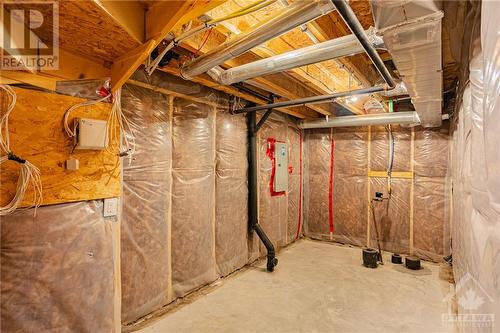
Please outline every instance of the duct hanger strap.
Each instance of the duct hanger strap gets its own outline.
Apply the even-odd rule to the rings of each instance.
[[[25,164],[26,162],[26,160],[14,154],[13,152],[9,152],[7,156],[8,156],[8,160],[11,160],[21,164]]]

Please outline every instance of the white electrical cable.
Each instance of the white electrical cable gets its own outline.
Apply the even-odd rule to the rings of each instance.
[[[0,85],[0,89],[4,90],[10,98],[9,104],[5,113],[2,114],[0,118],[0,144],[1,154],[7,154],[0,157],[0,165],[10,160],[19,163],[21,167],[19,175],[15,194],[11,201],[4,206],[0,207],[0,216],[3,216],[11,214],[15,211],[24,199],[26,191],[30,185],[33,187],[33,203],[31,207],[35,207],[35,215],[36,213],[36,209],[42,204],[42,190],[41,175],[39,170],[36,166],[16,155],[10,150],[9,122],[9,116],[15,106],[17,99],[15,92],[9,85]]]
[[[392,173],[394,160],[395,146],[395,141],[391,125],[387,125],[386,129],[388,133],[389,139],[389,158],[387,170],[387,176],[388,174],[387,181],[388,195],[391,196],[392,190]]]
[[[120,156],[133,155],[135,151],[135,131],[121,109],[121,88],[115,93],[113,95],[113,105],[108,121],[109,144],[108,151],[114,153],[118,151]],[[121,143],[120,138],[122,138],[125,150],[122,152],[120,151]],[[117,133],[117,125],[120,131]]]
[[[76,104],[71,107],[65,112],[63,120],[64,128],[66,132],[69,137],[73,137],[77,134],[76,133],[75,129],[71,129],[68,122],[70,114],[75,110],[79,108],[84,107],[95,105],[106,100],[107,99],[112,95],[110,94],[98,100],[92,100],[86,101]]]
[[[71,112],[79,108],[91,106],[105,101],[112,98],[113,102],[112,108],[107,121],[108,144],[106,151],[120,156],[131,155],[135,152],[135,132],[128,120],[123,113],[121,107],[121,89],[114,93],[111,93],[100,99],[85,101],[74,105],[67,110],[64,115],[63,122],[65,131],[69,137],[74,137],[76,134],[76,126],[72,129],[69,123],[69,119]],[[126,151],[121,152],[121,136],[123,140]]]

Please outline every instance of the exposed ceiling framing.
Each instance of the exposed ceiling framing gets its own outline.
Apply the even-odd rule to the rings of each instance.
[[[170,34],[177,35],[188,26],[200,24],[199,17],[204,14],[214,17],[224,16],[248,4],[253,0],[199,0],[171,1],[117,0],[84,0],[78,1],[59,1],[60,70],[50,71],[4,71],[0,75],[0,82],[26,82],[47,88],[54,87],[57,80],[67,80],[111,77],[114,90],[119,88],[148,57],[151,52]],[[278,100],[293,99],[371,86],[379,80],[379,76],[366,56],[362,54],[336,60],[332,60],[250,80],[249,84],[279,96]],[[178,77],[180,65],[189,58],[211,50],[235,34],[247,30],[257,23],[273,15],[285,5],[278,1],[272,5],[257,12],[224,22],[208,33],[199,35],[185,41],[180,46],[183,56],[160,69]],[[314,44],[304,32],[297,28],[225,63],[224,67],[229,68]],[[321,42],[349,34],[349,30],[336,12],[332,12],[307,24],[308,30]],[[332,104],[315,104],[279,110],[300,118],[310,118],[332,114]],[[257,104],[267,104],[266,100],[250,95],[231,86],[220,86],[207,75],[202,75],[191,80],[201,84],[248,100]],[[352,0],[350,4],[365,30],[374,25],[369,0]],[[354,113],[364,113],[362,103],[352,103],[348,106]],[[38,30],[36,35],[42,40],[50,40],[50,36]],[[390,55],[382,50],[381,55],[384,60],[390,60]],[[18,7],[23,8],[24,4],[19,2]]]

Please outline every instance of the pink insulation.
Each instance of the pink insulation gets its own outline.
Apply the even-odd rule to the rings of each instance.
[[[175,297],[180,297],[199,286],[209,283],[216,279],[215,266],[215,155],[215,111],[213,107],[181,99],[174,99],[173,129],[172,180],[172,236],[171,240],[172,254],[172,276],[173,292]]]
[[[117,233],[113,233],[113,225],[117,223],[115,218],[103,218],[103,211],[102,201],[94,201],[38,207],[35,218],[33,209],[18,212],[10,216],[2,216],[1,223],[1,307],[0,331],[6,333],[41,332],[120,332],[119,305],[119,296],[117,263],[119,259],[114,244],[118,244]]]
[[[121,244],[122,280],[122,323],[130,323],[162,307],[175,299],[234,271],[266,253],[255,233],[248,234],[247,133],[246,116],[229,114],[228,96],[163,73],[155,73],[148,81],[140,70],[132,78],[200,99],[196,100],[170,96],[131,84],[126,85],[123,91],[122,108],[131,121],[136,135],[136,151],[132,159],[124,158],[124,191]],[[260,196],[259,211],[260,223],[278,248],[295,240],[299,221],[300,175],[300,133],[293,121],[284,115],[276,114],[264,126],[259,134],[261,143],[259,155],[260,171]],[[266,154],[266,141],[270,136],[289,144],[289,190],[287,195],[272,197],[269,192],[270,161]]]
[[[242,115],[231,115],[227,111],[219,110],[216,117],[216,195],[215,248],[217,271],[218,276],[224,276],[245,265],[248,260],[248,216],[247,212],[248,198],[247,173],[248,166],[247,149],[246,118]]]
[[[369,203],[375,192],[381,192],[388,198],[388,182],[387,177],[369,176],[369,170],[383,173],[387,172],[389,153],[389,136],[385,127],[373,127],[312,130],[305,131],[306,158],[304,206],[305,210],[305,234],[310,237],[360,246],[376,246],[375,229]],[[401,172],[405,177],[393,177],[391,183],[392,193],[390,199],[373,203],[382,249],[399,253],[413,253],[425,259],[439,261],[443,255],[449,253],[449,198],[448,155],[449,136],[446,127],[436,130],[414,129],[413,135],[411,129],[393,126],[393,134],[395,141],[393,173]],[[329,188],[332,184],[331,199]],[[410,155],[414,148],[414,158]]]
[[[121,228],[121,259],[122,297],[122,322],[134,321],[169,302],[168,277],[171,271],[170,264],[171,259],[168,253],[168,242],[170,235],[168,227],[171,209],[169,200],[171,181],[171,133],[168,97],[160,94],[152,94],[150,90],[132,85],[126,85],[122,91],[122,109],[129,120],[136,135],[136,150],[132,158],[124,158],[123,163],[123,198]]]
[[[300,166],[299,162],[300,156],[300,136],[297,128],[289,118],[283,114],[273,113],[260,130],[258,134],[259,149],[258,153],[259,167],[259,222],[277,249],[295,240],[299,215],[299,194]],[[268,139],[270,138],[280,142],[287,143],[289,160],[288,161],[289,171],[288,186],[289,190],[287,193],[278,195],[271,195],[270,186],[270,179],[272,167],[272,161],[266,153],[268,148]],[[265,254],[265,248],[261,243],[260,248],[261,254]]]
[[[464,91],[460,107],[457,111],[453,132],[452,161],[453,202],[452,221],[454,275],[457,282],[455,292],[457,299],[469,295],[480,298],[481,302],[474,307],[465,302],[459,303],[458,310],[459,315],[479,315],[482,320],[472,327],[461,327],[462,332],[498,332],[500,328],[500,206],[500,152],[499,147],[500,137],[498,127],[500,123],[500,79],[498,74],[500,70],[500,49],[499,44],[500,22],[497,15],[500,10],[500,3],[495,1],[482,1],[481,6],[481,39],[477,40],[473,58],[470,64],[470,83]]]

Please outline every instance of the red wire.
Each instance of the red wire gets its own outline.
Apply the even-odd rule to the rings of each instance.
[[[208,32],[207,34],[206,32],[206,36],[203,42],[199,48],[197,49],[196,54],[199,54],[200,51],[206,43],[207,42],[210,35],[213,29],[212,27]]]
[[[331,141],[331,148],[330,169],[329,190],[329,229],[330,233],[334,233],[333,216],[333,191],[334,169],[334,152],[335,142],[332,134]]]

